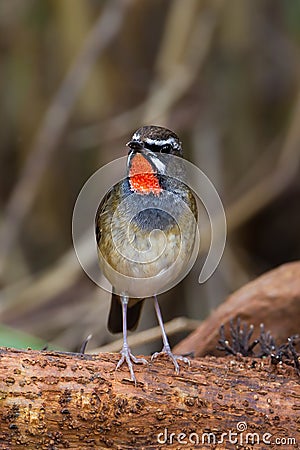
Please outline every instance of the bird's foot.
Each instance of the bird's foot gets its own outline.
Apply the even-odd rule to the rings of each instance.
[[[151,356],[151,360],[155,359],[159,356],[163,355],[167,355],[170,358],[174,365],[176,374],[179,374],[180,368],[178,362],[179,361],[181,361],[189,365],[190,367],[190,362],[188,358],[180,355],[174,355],[171,350],[169,346],[164,346],[161,352],[157,352],[155,353]]]
[[[147,361],[143,358],[138,358],[134,356],[131,352],[129,347],[125,346],[123,346],[123,347],[120,353],[121,353],[121,357],[116,367],[116,370],[120,368],[122,364],[126,362],[130,372],[132,382],[133,380],[136,385],[136,380],[133,368],[133,364],[131,363],[140,364],[147,364]]]

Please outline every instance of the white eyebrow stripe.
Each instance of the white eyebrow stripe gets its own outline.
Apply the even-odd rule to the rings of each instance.
[[[132,137],[132,140],[140,140],[140,134],[138,133],[134,133]]]
[[[150,145],[154,145],[163,146],[168,144],[172,144],[175,146],[173,147],[179,148],[179,145],[173,137],[171,137],[167,139],[158,139],[145,138],[144,141],[145,142]]]

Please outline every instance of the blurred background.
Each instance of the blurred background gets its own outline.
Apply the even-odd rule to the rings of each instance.
[[[73,207],[82,185],[95,170],[116,158],[126,155],[125,144],[136,129],[145,124],[155,124],[169,127],[178,133],[184,145],[186,157],[204,171],[215,185],[224,204],[228,223],[228,238],[225,252],[219,267],[207,283],[199,285],[197,281],[208,243],[205,239],[198,262],[186,279],[170,292],[162,296],[161,303],[165,321],[181,316],[192,320],[187,327],[191,329],[223,301],[228,294],[265,271],[300,257],[300,185],[299,170],[300,148],[300,2],[296,0],[117,0],[1,0],[0,5],[0,205],[0,345],[41,348],[48,343],[52,348],[76,351],[88,334],[93,334],[89,349],[106,345],[116,338],[105,329],[110,296],[91,282],[77,261],[72,244],[71,225]],[[143,330],[156,325],[152,302],[148,300],[139,328]],[[137,346],[136,353],[160,350],[161,341]],[[187,330],[172,334],[172,345],[187,334]]]

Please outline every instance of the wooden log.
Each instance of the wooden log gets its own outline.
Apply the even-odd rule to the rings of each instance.
[[[300,445],[300,380],[294,369],[288,366],[271,366],[268,360],[230,357],[208,357],[191,361],[191,367],[183,366],[179,375],[175,375],[171,361],[162,358],[144,366],[136,366],[137,385],[130,381],[127,367],[115,370],[119,355],[113,354],[85,355],[44,351],[20,350],[1,348],[0,353],[0,449],[7,449],[115,449],[199,449],[274,448],[282,441],[286,448],[293,449]]]
[[[203,356],[209,354],[217,355],[221,353],[216,350],[221,324],[224,324],[227,333],[229,336],[228,327],[230,320],[239,317],[248,323],[254,325],[254,337],[258,337],[260,325],[263,322],[266,330],[270,330],[276,341],[280,344],[286,341],[288,337],[296,334],[300,334],[300,261],[285,264],[263,275],[239,289],[230,296],[193,332],[185,339],[180,342],[174,349],[175,353],[181,354],[193,352],[195,356]]]

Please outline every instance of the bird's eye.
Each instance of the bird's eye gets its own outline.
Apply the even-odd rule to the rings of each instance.
[[[170,153],[172,149],[172,146],[170,144],[166,144],[161,148],[161,152],[164,153]]]

